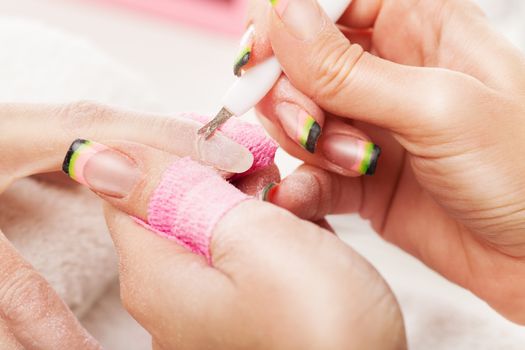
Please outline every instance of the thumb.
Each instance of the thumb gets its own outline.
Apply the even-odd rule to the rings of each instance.
[[[429,118],[429,110],[436,104],[440,111],[443,94],[454,96],[452,92],[458,90],[457,83],[459,73],[440,69],[405,66],[381,59],[366,52],[357,44],[352,44],[331,21],[315,0],[272,0],[273,10],[270,16],[269,35],[274,52],[293,85],[311,98],[321,107],[332,114],[364,121],[402,133],[415,125],[426,125]]]

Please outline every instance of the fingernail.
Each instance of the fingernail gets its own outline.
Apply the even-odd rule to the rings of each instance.
[[[272,182],[263,188],[259,193],[257,197],[261,200],[264,201],[268,202],[272,202],[272,198],[273,198],[276,192],[278,184]]]
[[[252,55],[252,50],[254,42],[254,26],[252,23],[248,28],[241,40],[240,44],[240,48],[235,60],[234,65],[234,74],[241,77],[242,69],[249,61]]]
[[[302,108],[293,103],[283,102],[276,106],[276,112],[283,128],[289,137],[291,138],[310,153],[315,153],[317,145],[317,143],[322,132],[322,128],[313,117]]]
[[[110,196],[120,198],[124,197],[129,194],[141,176],[141,172],[135,163],[129,158],[121,153],[96,142],[81,139],[77,139],[70,147],[63,163],[63,171],[71,178],[97,192]]]
[[[208,165],[216,167],[221,170],[233,173],[243,173],[249,170],[254,165],[254,156],[247,148],[225,137],[214,137],[207,140],[203,138],[199,138],[197,147],[200,161]]]
[[[363,175],[373,175],[376,170],[378,160],[381,153],[381,149],[370,141],[364,141],[348,135],[337,134],[326,137],[322,144],[322,152],[329,161],[345,169],[357,172]]]
[[[307,40],[312,38],[320,32],[324,25],[325,21],[325,17],[316,1],[314,0],[269,0],[272,6],[292,35],[301,40]]]

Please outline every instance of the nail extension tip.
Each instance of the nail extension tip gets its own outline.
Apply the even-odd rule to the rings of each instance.
[[[65,174],[69,176],[70,175],[70,171],[69,169],[71,160],[76,151],[84,144],[88,143],[90,141],[83,139],[76,139],[69,147],[63,162],[62,166],[62,170]]]
[[[271,191],[275,189],[277,185],[275,182],[271,182],[263,188],[260,192],[258,198],[259,196],[260,200],[267,202],[270,202],[271,200]]]
[[[315,153],[317,146],[317,144],[322,132],[322,129],[320,125],[316,122],[314,122],[309,132],[308,138],[305,147],[306,150],[311,153]]]
[[[247,65],[251,57],[251,52],[247,52],[235,62],[233,70],[235,76],[240,77],[242,72],[242,68]]]
[[[382,152],[382,151],[380,147],[374,144],[374,148],[371,155],[370,160],[370,164],[365,175],[370,176],[374,175],[375,174],[379,158]]]

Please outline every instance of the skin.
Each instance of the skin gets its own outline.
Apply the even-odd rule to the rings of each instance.
[[[212,241],[213,267],[209,266],[203,258],[190,253],[173,242],[157,236],[135,223],[128,214],[144,219],[149,198],[165,168],[178,157],[196,155],[194,147],[200,124],[185,120],[140,114],[84,102],[64,106],[10,105],[0,109],[0,116],[7,127],[1,129],[1,189],[21,177],[57,171],[72,140],[81,137],[101,142],[124,153],[141,165],[142,179],[124,198],[101,197],[106,200],[106,216],[120,259],[120,279],[123,305],[152,335],[154,349],[201,349],[205,348],[230,349],[317,349],[322,347],[357,349],[363,348],[406,349],[403,320],[397,301],[384,281],[369,263],[330,233],[275,206],[255,200],[248,201],[236,207],[217,224]],[[2,349],[100,349],[99,345],[81,326],[53,289],[15,250],[2,236],[0,250],[3,261],[0,271],[0,329]],[[262,184],[280,180],[276,167],[272,166],[236,182],[237,187],[250,194],[259,191]],[[131,139],[137,143],[108,141],[119,138]],[[230,177],[232,172],[218,171],[221,176]],[[143,133],[146,125],[151,132]],[[181,140],[172,138],[175,133]]]
[[[199,157],[199,151],[196,147],[196,132],[201,125],[195,122],[178,118],[149,115],[115,109],[87,102],[80,102],[67,105],[0,104],[0,194],[14,181],[23,177],[41,174],[40,178],[47,181],[57,181],[58,177],[52,173],[60,170],[65,153],[74,139],[84,137],[100,141],[123,138],[165,149],[175,155]],[[15,249],[0,230],[0,256],[2,260],[0,267],[0,348],[8,350],[17,349],[42,349],[46,350],[77,349],[101,349],[99,345],[83,328],[67,306],[48,283]],[[253,160],[249,151],[220,135],[216,142],[225,142],[237,149],[239,155],[245,154],[248,168]],[[266,176],[274,180],[280,178],[274,167]],[[231,170],[231,162],[213,164],[224,170],[226,164]]]
[[[394,296],[384,281],[370,264],[334,235],[314,224],[299,219],[281,208],[256,200],[248,200],[235,207],[224,216],[214,228],[211,243],[212,266],[201,256],[193,254],[171,241],[155,235],[132,220],[130,216],[146,220],[148,203],[164,172],[177,157],[143,145],[123,142],[113,142],[106,145],[132,159],[142,174],[130,192],[117,198],[97,192],[107,203],[105,207],[106,218],[119,256],[121,293],[123,304],[133,317],[153,336],[153,349],[363,349],[406,349],[406,342],[402,316]],[[225,181],[223,186],[233,186]]]
[[[377,231],[454,281],[473,291],[509,318],[524,323],[523,253],[524,195],[523,163],[518,160],[522,146],[525,84],[523,56],[491,30],[481,13],[467,1],[374,1],[355,0],[340,24],[345,25],[344,34],[328,24],[318,38],[300,45],[284,32],[277,16],[266,10],[267,35],[291,83],[301,91],[290,88],[288,98],[304,98],[321,108],[327,127],[342,122],[349,132],[364,133],[385,149],[384,159],[376,178],[354,179],[315,156],[309,160],[320,167],[305,166],[282,184],[276,201],[305,218],[318,219],[331,212],[357,212],[372,221]],[[187,348],[284,348],[406,348],[402,319],[397,303],[382,279],[361,257],[324,230],[271,205],[252,201],[245,202],[228,213],[216,226],[212,243],[213,269],[200,258],[136,225],[126,213],[144,218],[147,200],[161,173],[155,171],[146,173],[144,179],[125,199],[106,198],[106,215],[120,258],[122,297],[127,310],[152,334],[154,349]],[[37,152],[36,140],[47,132],[25,139],[21,132],[1,146],[23,145],[1,156],[3,188],[20,176],[58,169],[58,156],[53,147]],[[45,283],[31,276],[26,289],[9,288],[12,278],[0,283],[22,297],[39,281],[46,298],[40,303],[67,325],[71,341],[66,348],[79,348],[78,339],[89,339]],[[145,146],[113,143],[113,147],[150,165],[149,169],[164,169],[177,151],[168,155]],[[82,137],[98,140],[127,138],[156,147],[155,140],[144,140],[137,133],[108,135],[81,122],[85,129],[71,129],[68,117],[50,140],[60,140],[65,128],[68,137],[82,131]],[[29,343],[27,335],[19,329],[28,314],[14,313],[23,317],[0,319],[0,331],[14,350]],[[272,123],[271,102],[269,102],[266,125],[292,154],[303,155]],[[60,349],[61,344],[49,344],[47,322],[36,323],[33,335],[43,345],[39,348]],[[319,182],[308,199],[301,201],[299,175]],[[5,277],[24,263],[5,241],[5,249],[17,259],[7,260]],[[99,108],[83,114],[82,107],[76,116],[110,116],[118,113]],[[418,15],[404,16],[408,7]],[[354,29],[374,28],[367,34]],[[349,37],[363,45],[350,45]],[[36,122],[37,112],[26,124]],[[351,116],[355,120],[350,128],[347,123]],[[6,136],[15,135],[14,127]]]
[[[328,21],[316,35],[305,41],[298,40],[265,1],[253,1],[252,19],[261,38],[255,64],[273,51],[282,64],[286,76],[258,107],[261,119],[269,131],[289,153],[308,163],[278,186],[273,202],[305,219],[316,220],[330,213],[357,213],[369,220],[382,237],[407,251],[452,281],[470,290],[512,321],[525,325],[525,162],[523,158],[525,126],[525,57],[492,28],[482,12],[472,2],[456,0],[354,0],[336,27]],[[321,153],[308,155],[288,138],[276,121],[275,104],[290,98],[309,109],[313,103],[323,111],[325,134],[335,130],[364,133],[384,150],[376,176],[369,178],[356,178],[330,164]],[[307,182],[310,196],[300,196]]]

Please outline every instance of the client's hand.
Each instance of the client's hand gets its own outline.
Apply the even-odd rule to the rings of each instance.
[[[247,196],[225,180],[212,169],[136,143],[108,142],[104,145],[77,140],[68,154],[66,162],[75,159],[71,169],[79,169],[76,175],[108,203],[105,208],[107,221],[120,258],[121,297],[126,308],[154,337],[154,349],[405,349],[406,345],[402,316],[393,294],[378,273],[359,255],[333,235],[313,224],[301,220],[279,208]]]
[[[159,147],[180,156],[191,156],[230,173],[243,172],[251,167],[253,158],[248,150],[219,133],[207,143],[201,143],[195,133],[202,124],[188,119],[148,116],[129,112],[119,111],[89,103],[76,103],[66,106],[18,105],[0,105],[0,194],[13,181],[19,178],[40,173],[60,171],[64,153],[74,138],[87,137],[97,140],[126,139]],[[49,284],[26,262],[0,231],[0,329],[0,349],[39,349],[50,350],[73,349],[99,349],[98,345],[86,332]]]

